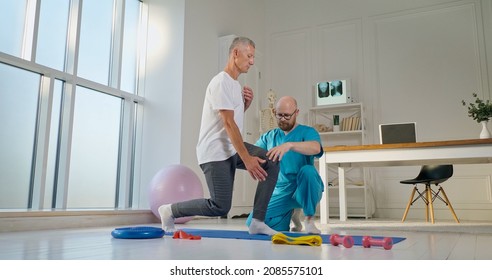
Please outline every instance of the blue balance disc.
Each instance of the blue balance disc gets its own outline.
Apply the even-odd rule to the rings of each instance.
[[[111,234],[114,238],[123,239],[142,239],[161,238],[164,236],[165,232],[163,229],[155,227],[149,227],[142,226],[138,227],[131,227],[117,228],[112,231]]]

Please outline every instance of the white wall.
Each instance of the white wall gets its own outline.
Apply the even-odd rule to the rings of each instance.
[[[205,183],[202,172],[197,163],[195,147],[198,139],[203,102],[205,91],[210,79],[218,73],[219,55],[219,37],[231,34],[250,37],[256,43],[256,51],[261,53],[264,49],[264,21],[265,17],[263,0],[186,0],[184,59],[182,122],[181,163],[193,169],[202,180],[205,196],[208,196],[208,189]],[[247,114],[256,113],[248,110]],[[257,98],[260,93],[256,92]]]
[[[148,42],[146,72],[144,84],[145,99],[144,110],[142,116],[144,125],[139,134],[141,140],[137,149],[141,154],[140,160],[137,164],[136,181],[140,188],[136,194],[138,203],[137,208],[148,208],[148,187],[151,180],[158,170],[167,165],[180,163],[181,135],[181,122],[182,114],[181,110],[182,98],[184,31],[184,2],[180,0],[145,0],[149,13],[149,24],[147,38]]]
[[[363,102],[366,110],[368,143],[378,143],[377,124],[386,122],[417,121],[419,141],[478,138],[481,127],[467,116],[466,108],[461,105],[461,99],[471,100],[471,93],[475,92],[490,99],[491,72],[492,40],[491,24],[492,16],[490,0],[451,1],[441,0],[412,1],[398,0],[372,0],[332,1],[310,0],[302,1],[266,0],[266,58],[265,85],[278,93],[297,97],[307,122],[307,109],[313,105],[313,84],[322,80],[349,77],[351,81],[352,95],[356,101]],[[454,178],[446,182],[447,192],[459,217],[465,219],[492,219],[491,172],[490,165],[456,166]],[[401,217],[411,189],[400,185],[399,180],[416,177],[419,167],[383,168],[373,170],[373,177],[377,179],[373,184],[377,208],[376,216]],[[444,205],[438,208],[437,218],[452,219]],[[423,217],[422,211],[410,211],[410,217]]]

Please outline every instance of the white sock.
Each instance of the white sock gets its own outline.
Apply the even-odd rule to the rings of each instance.
[[[293,213],[291,219],[294,225],[295,226],[291,228],[291,231],[296,232],[301,232],[302,230],[302,224],[300,219],[301,209],[297,208],[293,210]]]
[[[305,222],[304,220],[305,229],[307,233],[316,234],[320,234],[321,232],[316,226],[314,220],[311,218],[306,218]]]
[[[174,224],[174,218],[172,214],[171,205],[172,204],[166,204],[159,207],[158,210],[160,217],[161,217],[162,229],[167,232],[173,232],[175,231]]]
[[[255,234],[274,235],[278,233],[278,232],[272,229],[262,221],[261,221],[257,219],[253,218],[251,223],[249,227],[249,233],[251,234]]]

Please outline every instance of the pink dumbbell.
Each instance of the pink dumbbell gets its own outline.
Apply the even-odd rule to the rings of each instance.
[[[362,244],[364,248],[369,248],[372,246],[382,246],[385,250],[389,250],[392,248],[393,242],[392,238],[388,237],[386,237],[382,239],[373,239],[372,237],[368,236],[364,236],[362,239]]]
[[[342,237],[337,234],[332,234],[330,237],[330,242],[333,246],[337,246],[340,244],[341,244],[346,248],[350,248],[354,245],[354,241],[352,237],[353,236],[347,235]]]

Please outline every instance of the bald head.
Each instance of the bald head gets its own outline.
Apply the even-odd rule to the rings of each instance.
[[[292,112],[297,109],[297,102],[293,97],[289,96],[284,96],[279,99],[276,106],[276,111],[278,112],[282,112],[286,111],[287,112]]]

